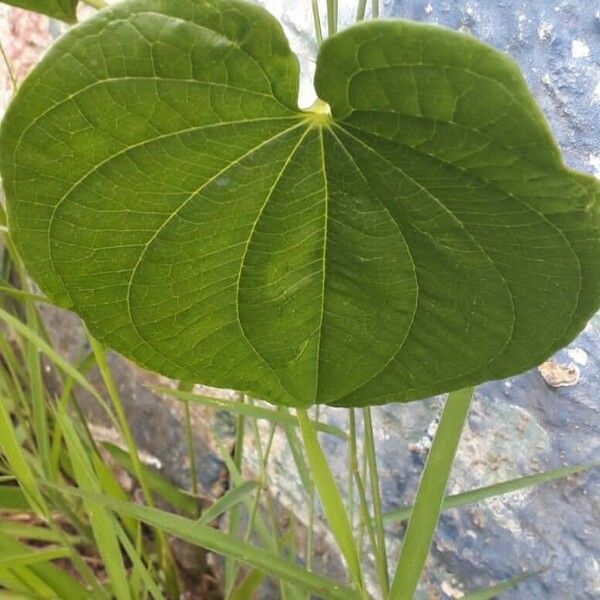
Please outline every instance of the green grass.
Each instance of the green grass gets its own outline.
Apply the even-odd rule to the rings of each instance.
[[[470,389],[450,396],[432,446],[414,504],[384,514],[381,505],[371,411],[363,410],[364,444],[357,444],[354,411],[349,412],[349,431],[340,430],[301,410],[294,414],[285,408],[272,409],[245,398],[231,401],[194,394],[188,385],[179,390],[159,388],[190,406],[197,403],[216,410],[228,410],[236,422],[237,434],[233,455],[225,445],[218,447],[230,479],[229,490],[198,516],[199,494],[177,488],[169,479],[142,463],[102,346],[90,339],[92,350],[75,365],[65,360],[52,345],[38,312],[38,297],[19,282],[28,281],[8,243],[3,257],[3,284],[0,288],[0,319],[5,323],[0,343],[0,591],[3,597],[115,599],[122,600],[176,598],[184,579],[171,555],[168,536],[178,537],[226,557],[227,579],[223,583],[224,596],[232,600],[247,598],[268,578],[274,580],[283,599],[298,600],[311,597],[357,599],[385,597],[394,600],[409,599],[420,578],[439,512],[561,478],[599,465],[574,465],[444,497],[446,482],[470,400]],[[289,526],[279,521],[269,478],[269,463],[277,430],[281,442],[286,442],[306,491],[305,503],[297,508]],[[347,581],[337,581],[315,570],[314,528],[319,504],[347,567]],[[94,441],[78,407],[76,391],[78,384],[92,394],[126,444],[124,448]],[[341,487],[335,480],[318,436],[333,436],[348,446],[348,484]],[[390,573],[385,545],[385,524],[408,519],[409,523],[397,568]],[[135,479],[146,502],[141,506],[124,492],[105,460],[106,456]],[[374,554],[379,590],[367,591],[363,582],[366,552]],[[468,598],[488,598],[522,582],[527,576],[520,575],[489,588],[471,593]],[[57,399],[48,388],[40,360],[42,354],[63,388]],[[105,396],[88,382],[85,373],[97,365],[109,394]],[[253,479],[244,476],[250,437],[259,471]],[[310,526],[302,547],[297,536],[297,520]],[[191,419],[188,423],[188,441],[192,440]],[[260,421],[269,423],[265,430],[257,425]],[[157,502],[169,510],[157,510]]]

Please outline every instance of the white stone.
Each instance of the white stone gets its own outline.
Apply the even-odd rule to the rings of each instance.
[[[572,360],[576,363],[581,366],[586,366],[588,362],[588,355],[586,351],[580,348],[572,348],[567,350],[567,353]]]
[[[571,46],[571,53],[573,58],[585,58],[590,56],[590,50],[586,43],[577,39],[573,39]]]

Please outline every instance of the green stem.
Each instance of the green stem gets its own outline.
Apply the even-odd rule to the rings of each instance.
[[[367,0],[359,0],[356,13],[356,17],[355,21],[358,22],[364,20],[365,16]]]
[[[354,526],[354,474],[356,466],[357,447],[356,440],[356,421],[354,408],[349,408],[348,411],[349,433],[348,454],[347,460],[348,476],[348,488],[347,492],[348,496],[348,509],[350,524]]]
[[[13,93],[16,92],[18,84],[11,62],[9,60],[7,55],[1,42],[0,43],[0,53],[6,66],[8,73],[13,89]]]
[[[369,506],[363,481],[366,479],[366,469],[364,470],[365,478],[358,472],[357,463],[355,463],[355,468],[354,475],[358,494],[360,514],[360,522],[358,540],[358,549],[361,556],[364,543],[364,536],[365,528],[374,555],[377,556],[378,549],[374,527],[369,511]],[[364,464],[366,467],[366,460]]]
[[[308,496],[308,506],[307,529],[305,553],[305,559],[306,567],[310,572],[312,569],[313,551],[314,529],[315,503],[315,487],[314,482],[311,478],[307,492]],[[315,415],[314,420],[318,422],[319,418],[319,406],[317,405],[315,409]],[[310,599],[310,593],[306,596]]]
[[[318,4],[318,0],[312,0],[311,2],[315,33],[318,48],[322,43],[323,39],[320,14]]]
[[[196,454],[195,449],[194,434],[191,419],[191,411],[189,402],[184,402],[184,419],[185,433],[187,442],[190,466],[190,473],[192,494],[197,499],[199,495],[199,486],[197,473]],[[179,391],[190,392],[193,390],[194,384],[190,382],[186,382],[180,381],[178,387]]]
[[[52,436],[50,460],[51,460],[51,479],[54,483],[58,481],[58,477],[60,465],[60,457],[62,446],[62,429],[56,420]],[[62,411],[67,412],[75,383],[73,377],[68,377],[64,383],[60,398],[58,399],[57,406],[58,411]],[[84,374],[95,364],[94,355],[88,353],[82,361],[77,365],[77,369]],[[82,426],[87,427],[87,422],[83,418]],[[77,405],[78,413],[80,407]],[[85,429],[89,432],[89,428]],[[91,442],[93,444],[93,436]]]
[[[332,534],[335,538],[339,548],[346,561],[346,565],[358,591],[366,598],[366,593],[362,573],[362,568],[358,553],[353,537],[352,528],[338,487],[317,437],[317,432],[308,416],[306,409],[297,408],[296,413],[301,431],[307,458],[314,484],[319,496],[323,510]]]
[[[334,32],[337,32],[338,30],[339,9],[338,8],[338,0],[334,0],[333,5],[334,3]]]
[[[104,348],[90,333],[89,338],[91,347],[113,406],[114,412],[131,458],[133,471],[140,485],[145,501],[150,508],[154,508],[154,502],[139,456],[137,446],[127,420],[118,390],[116,386],[106,359],[106,354]],[[175,574],[173,559],[164,533],[156,528],[156,533],[160,549],[162,564],[167,580],[167,586],[170,592],[176,592],[179,586]]]
[[[232,462],[238,472],[241,472],[243,457],[245,429],[245,416],[242,414],[237,414],[235,421],[236,437],[235,437]],[[225,569],[225,597],[227,598],[233,589],[237,571],[237,561],[226,556]],[[237,537],[240,521],[240,509],[237,505],[231,508],[229,520],[228,533]],[[238,394],[238,402],[243,403],[245,399],[243,394]]]
[[[379,5],[379,0],[373,0],[372,3],[372,18],[375,19],[379,18],[380,14]]]
[[[405,534],[389,598],[395,600],[412,600],[424,567],[437,524],[453,461],[473,395],[473,388],[466,388],[449,394],[423,470]]]
[[[359,548],[361,552],[364,544],[365,529],[370,527],[369,534],[372,543],[373,551],[375,553],[375,546],[374,542],[375,536],[372,526],[369,514],[369,508],[365,498],[365,511],[362,512],[368,516],[369,516],[369,524],[361,517],[359,528],[359,535],[358,540]],[[362,489],[363,496],[365,496],[364,490],[364,486],[362,482],[366,481],[368,469],[367,456],[363,450],[362,455],[360,472],[358,469],[358,458],[356,455],[355,462],[356,467],[355,476],[358,490]]]
[[[363,414],[365,438],[365,450],[368,460],[371,495],[373,505],[374,517],[377,540],[377,547],[375,552],[376,564],[382,590],[383,597],[387,597],[389,590],[389,579],[384,527],[383,520],[378,473],[371,412],[370,407],[364,407]]]

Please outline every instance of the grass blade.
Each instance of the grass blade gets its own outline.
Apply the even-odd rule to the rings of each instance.
[[[33,340],[28,339],[25,345],[24,359],[28,370],[28,382],[30,393],[30,402],[32,413],[32,427],[35,434],[35,442],[42,469],[47,476],[50,472],[50,441],[48,427],[48,419],[39,349]],[[36,336],[42,329],[35,303],[30,299],[23,300],[26,325]],[[11,249],[11,261],[21,285],[26,288],[29,286],[27,273],[20,259],[13,251],[11,241],[7,240],[7,247]]]
[[[32,585],[29,589],[43,589],[50,590],[58,598],[67,598],[71,600],[89,600],[96,597],[89,589],[87,590],[64,570],[57,567],[50,563],[34,564],[27,568],[22,567],[16,570],[24,573],[24,579],[29,580]],[[0,555],[6,558],[18,554],[22,554],[31,550],[28,546],[6,535],[4,531],[0,531]]]
[[[234,591],[229,595],[228,600],[248,600],[261,584],[265,577],[263,573],[257,570],[251,570],[248,574]]]
[[[114,517],[101,506],[88,498],[84,498],[84,505],[89,516],[91,525],[98,549],[110,579],[112,591],[117,600],[131,600],[130,592],[126,573],[123,562],[119,543],[117,538]],[[90,492],[100,492],[100,484],[89,460],[85,449],[71,421],[64,411],[58,411],[57,415],[68,450],[77,484],[82,490]]]
[[[181,539],[223,555],[232,557],[262,572],[274,577],[279,577],[304,589],[312,590],[320,597],[324,597],[330,600],[361,600],[362,596],[355,591],[324,577],[310,573],[294,563],[261,548],[239,541],[234,537],[208,526],[195,526],[196,522],[190,519],[130,502],[124,502],[96,494],[87,493],[77,489],[60,486],[47,482],[47,486],[84,498],[124,516],[129,516]]]
[[[246,424],[246,419],[243,412],[231,413],[236,415],[235,422],[235,438],[233,452],[233,457],[229,456],[222,444],[218,443],[220,453],[224,462],[227,467],[231,481],[235,485],[241,485],[241,475],[240,474],[244,457],[244,443]],[[236,561],[231,559],[231,557],[225,557],[225,595],[227,596],[234,586],[237,574],[238,568]],[[239,534],[241,517],[240,506],[236,504],[230,512],[227,532],[231,535],[238,536]],[[236,394],[236,403],[231,406],[245,406],[245,398],[243,394]],[[250,523],[254,523],[254,513],[251,513],[252,508],[248,506],[249,514],[251,515]],[[265,533],[262,537],[267,539],[267,546],[269,537],[264,526]],[[262,519],[258,519],[259,526],[263,526]],[[257,494],[256,499],[256,505],[258,507],[259,497]],[[261,531],[259,528],[259,536]]]
[[[149,507],[154,507],[154,501],[140,461],[137,446],[125,414],[122,402],[107,361],[104,347],[88,332],[88,338],[95,358],[111,400],[118,424],[118,429],[124,438],[132,464],[133,471],[142,491],[145,500]],[[167,541],[159,530],[156,536],[160,547],[161,562],[166,578],[166,584],[168,592],[175,596],[179,595],[179,586],[175,571],[174,560],[171,554]]]
[[[6,282],[0,279],[0,294],[6,294],[14,298],[22,300],[30,300],[36,302],[48,303],[51,304],[51,302],[44,296],[24,291],[14,287],[10,285]]]
[[[314,483],[331,530],[346,561],[348,569],[356,586],[364,595],[364,587],[361,566],[357,549],[353,537],[352,529],[338,488],[327,462],[317,437],[316,431],[305,409],[297,409],[298,419]]]
[[[4,406],[4,402],[0,400],[0,448],[9,464],[12,472],[18,479],[20,489],[9,487],[0,486],[0,503],[13,504],[13,510],[20,505],[25,512],[32,510],[39,516],[45,519],[53,530],[63,536],[64,545],[69,545],[68,537],[55,525],[48,518],[50,512],[24,453],[19,444],[8,412]],[[92,586],[96,587],[97,583],[84,562],[78,555],[72,555],[73,560],[81,574],[89,581]],[[21,500],[26,500],[26,506],[22,507]],[[18,496],[20,491],[22,497]],[[72,597],[79,597],[77,594]]]
[[[403,542],[399,560],[392,584],[389,598],[393,600],[412,600],[417,585],[425,563],[437,524],[452,464],[473,395],[473,388],[467,388],[450,394],[446,402],[421,478]]]
[[[367,457],[369,472],[371,495],[373,507],[376,538],[376,545],[373,549],[379,578],[383,596],[387,596],[389,589],[389,580],[387,556],[385,541],[384,525],[382,515],[381,501],[374,436],[370,407],[364,407],[363,413],[365,436],[365,450]]]
[[[539,573],[537,571],[532,573],[527,573],[519,575],[493,586],[469,593],[463,596],[461,600],[490,600],[503,593],[512,589],[524,581]]]
[[[14,486],[0,485],[0,509],[4,511],[11,511],[26,512],[30,510],[31,506],[26,497],[23,491],[20,487]]]
[[[41,542],[46,542],[61,543],[64,539],[54,531],[45,527],[38,526],[5,519],[2,523],[2,530],[4,534],[17,539]],[[72,535],[69,539],[73,543],[81,543],[82,540]]]
[[[192,496],[174,486],[167,478],[154,469],[141,463],[141,468],[151,491],[159,496],[174,508],[188,516],[192,516],[197,512],[198,501]],[[117,464],[131,475],[135,476],[132,460],[128,452],[108,442],[103,442],[102,447],[106,449]]]
[[[506,494],[523,489],[554,481],[587,470],[600,467],[600,461],[592,463],[563,467],[532,475],[521,477],[474,489],[444,498],[442,505],[442,510],[461,507],[465,505],[482,501],[486,499]],[[411,504],[383,514],[384,524],[409,519],[412,508]]]
[[[19,567],[32,565],[37,563],[48,562],[60,558],[68,557],[70,553],[67,549],[61,548],[48,548],[50,549],[31,551],[13,555],[9,557],[0,558],[0,569],[7,568],[13,569]]]
[[[246,416],[269,421],[284,426],[298,426],[298,422],[291,414],[281,411],[239,402],[172,389],[159,386],[148,385],[148,387],[156,392],[165,394],[186,402],[191,402],[213,407],[219,409],[225,410],[233,414]],[[344,431],[337,427],[323,423],[318,423],[313,421],[313,425],[318,431],[336,436],[342,439],[347,439],[347,435]]]
[[[26,459],[17,438],[15,430],[12,424],[10,415],[6,409],[4,399],[0,399],[0,447],[11,469],[11,471],[16,477],[29,506],[28,509],[33,508],[39,516],[44,516],[45,512],[45,503],[36,483],[34,476]]]
[[[232,488],[216,502],[206,510],[196,522],[194,527],[208,525],[218,517],[243,501],[252,493],[260,487],[256,481],[245,481],[240,485]]]
[[[117,522],[117,534],[118,538],[131,561],[133,566],[133,574],[138,574],[141,580],[152,597],[156,600],[163,600],[164,596],[161,592],[156,583],[148,571],[147,567],[143,563],[139,550],[134,547],[123,528]]]
[[[26,325],[5,310],[0,307],[0,319],[6,322],[8,326],[12,328],[29,341],[41,352],[45,354],[54,364],[73,379],[102,403],[105,403],[99,395],[97,391],[77,369],[62,357],[44,340],[36,333]]]

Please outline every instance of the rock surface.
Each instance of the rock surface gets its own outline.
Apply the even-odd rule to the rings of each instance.
[[[421,590],[441,590],[443,597],[452,597],[452,589],[473,589],[511,576],[523,570],[546,570],[502,597],[508,599],[590,599],[600,597],[600,546],[599,513],[600,472],[596,470],[564,481],[443,514],[436,537],[427,582]],[[408,2],[397,0],[383,5],[387,15],[440,24],[467,32],[509,54],[516,60],[547,117],[568,165],[600,176],[600,2],[502,0],[497,2],[428,0]],[[480,386],[454,467],[449,491],[453,492],[552,467],[600,459],[600,319],[597,315],[579,337],[555,359],[564,368],[561,388],[550,387],[536,370],[508,380]],[[410,471],[410,465],[384,441],[381,445],[382,461],[395,455],[402,460],[384,486],[385,503],[399,502],[416,483],[402,474]],[[415,410],[410,406],[384,408],[382,414]],[[568,374],[578,370],[578,380]],[[452,573],[443,587],[445,573]]]

